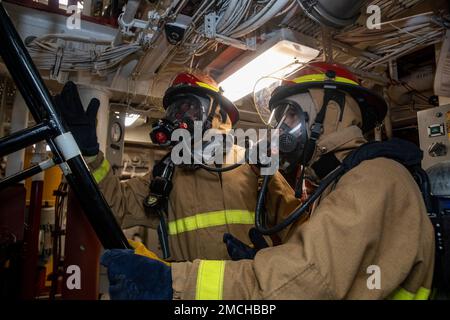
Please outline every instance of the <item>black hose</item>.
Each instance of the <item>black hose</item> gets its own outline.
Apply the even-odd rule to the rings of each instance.
[[[341,166],[328,176],[328,177],[323,180],[315,191],[307,200],[304,204],[297,209],[292,212],[285,220],[278,224],[272,227],[267,228],[262,218],[264,217],[265,201],[265,196],[267,189],[268,184],[272,176],[265,176],[263,182],[261,190],[258,195],[258,199],[256,207],[255,219],[255,223],[256,229],[264,235],[268,235],[280,232],[282,230],[297,220],[304,214],[311,204],[315,202],[325,190],[329,185],[337,179],[345,172],[345,168]]]

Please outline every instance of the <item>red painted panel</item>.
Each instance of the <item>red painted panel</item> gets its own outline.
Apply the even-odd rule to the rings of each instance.
[[[62,298],[72,300],[94,300],[98,299],[99,285],[99,261],[101,245],[94,231],[90,225],[73,192],[69,192],[67,212],[66,235],[64,253],[65,253],[64,264],[64,271],[66,272],[68,267],[72,265],[79,266],[81,273],[81,289],[69,289],[66,284],[69,274],[65,273],[62,286]]]
[[[0,232],[8,232],[14,235],[17,241],[23,240],[24,234],[24,221],[25,217],[26,195],[26,190],[23,184],[17,184],[17,185],[9,187],[3,190],[0,190]]]
[[[24,238],[25,238],[24,257],[22,269],[22,291],[21,298],[29,300],[35,298],[37,291],[37,270],[38,256],[39,234],[43,189],[43,181],[33,181],[31,187],[31,192],[28,219],[26,226]]]
[[[0,190],[0,245],[4,248],[8,248],[4,253],[8,255],[0,257],[9,262],[0,268],[0,282],[2,286],[0,294],[0,298],[17,299],[20,297],[20,291],[21,275],[20,270],[23,263],[21,255],[23,247],[23,243],[26,197],[26,190],[22,183]]]

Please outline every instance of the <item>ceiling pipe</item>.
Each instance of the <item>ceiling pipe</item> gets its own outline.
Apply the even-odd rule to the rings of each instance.
[[[365,0],[318,0],[314,1],[308,0],[297,0],[297,1],[307,15],[315,21],[322,25],[338,29],[345,27],[354,23],[360,15],[362,6]]]
[[[135,16],[141,2],[141,0],[129,0],[126,5],[124,11],[121,15],[121,20],[126,24],[128,24],[132,22]],[[119,45],[123,43],[123,40],[122,33],[119,26],[119,29],[113,41],[113,46],[115,46]]]

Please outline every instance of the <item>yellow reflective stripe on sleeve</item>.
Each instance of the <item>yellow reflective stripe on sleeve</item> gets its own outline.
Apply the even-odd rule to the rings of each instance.
[[[207,84],[203,82],[196,82],[197,85],[201,87],[206,88],[215,92],[219,92],[219,89],[211,85]]]
[[[420,288],[415,294],[408,291],[400,287],[394,293],[390,295],[389,299],[392,300],[428,300],[428,299],[430,295],[430,290],[423,287]]]
[[[217,211],[205,213],[200,213],[193,216],[188,217],[169,222],[168,225],[169,235],[174,235],[186,232],[204,228],[224,225],[235,224],[254,224],[254,212],[243,210],[223,210],[221,211]]]
[[[108,161],[109,160],[104,159],[102,163],[99,168],[96,169],[92,174],[96,182],[99,183],[105,178],[108,173],[110,169],[110,165]]]
[[[316,81],[322,81],[326,80],[326,75],[324,74],[314,74],[312,75],[307,75],[299,77],[293,80],[296,83],[304,83]],[[358,83],[352,80],[342,77],[336,77],[334,80],[335,82],[351,84],[356,85],[358,85]]]
[[[195,300],[221,300],[223,297],[223,288],[225,265],[225,261],[219,260],[201,260],[199,266],[197,275],[196,294]]]

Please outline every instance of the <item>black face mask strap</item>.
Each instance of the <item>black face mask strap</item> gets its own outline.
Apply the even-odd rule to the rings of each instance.
[[[219,103],[216,98],[212,98],[213,100],[211,109],[203,126],[203,133],[212,128],[212,124],[218,105],[219,107]]]
[[[322,106],[311,128],[311,132],[310,137],[306,145],[304,158],[303,165],[305,165],[312,157],[316,147],[317,141],[322,133],[323,129],[323,121],[324,123],[327,107],[327,106],[332,99],[333,101],[335,90],[336,92],[336,86],[326,85],[324,87],[324,97]]]

